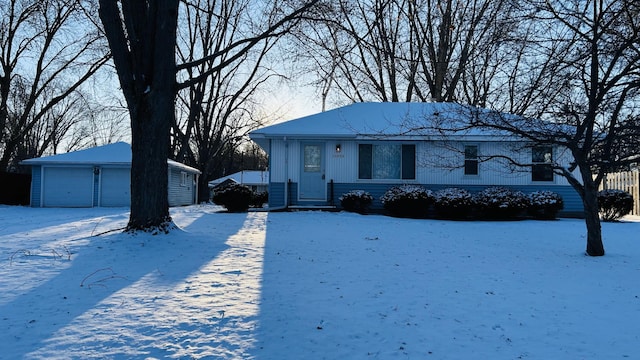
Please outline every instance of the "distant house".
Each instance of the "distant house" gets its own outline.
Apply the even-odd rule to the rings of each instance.
[[[466,126],[455,127],[455,123],[472,124],[472,117],[490,113],[486,110],[449,103],[356,103],[351,105],[269,126],[251,132],[249,136],[269,154],[269,208],[275,209],[297,206],[339,206],[339,196],[351,190],[366,190],[374,196],[374,208],[383,206],[378,200],[386,190],[397,184],[419,184],[434,191],[448,187],[461,187],[475,193],[489,186],[503,185],[525,192],[539,190],[553,190],[563,197],[565,206],[564,215],[580,215],[583,210],[581,198],[564,178],[553,173],[550,162],[568,165],[572,159],[569,153],[563,149],[547,145],[527,144],[523,139],[512,135]],[[526,168],[515,168],[500,155],[509,156],[534,166]]]
[[[123,142],[116,143],[58,155],[24,160],[22,164],[31,166],[32,170],[31,195],[31,207],[123,207],[130,206],[130,175],[132,154],[130,145]],[[201,172],[196,169],[168,159],[167,164],[169,172],[168,178],[169,182],[168,193],[170,206],[190,205],[196,202],[198,177]]]
[[[211,181],[207,184],[212,194],[218,188],[230,183],[235,183],[245,185],[255,192],[263,192],[267,191],[269,180],[269,171],[244,170]]]

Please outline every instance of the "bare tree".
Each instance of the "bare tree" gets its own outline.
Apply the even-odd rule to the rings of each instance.
[[[306,54],[310,54],[312,67],[318,72],[318,83],[325,87],[322,92],[325,97],[330,85],[343,98],[353,102],[370,101],[460,101],[467,83],[461,82],[473,64],[487,64],[486,57],[506,46],[517,24],[515,4],[510,0],[467,1],[453,0],[440,1],[426,0],[373,0],[353,2],[354,1],[337,1],[322,23],[314,22],[298,36]],[[480,102],[483,94],[474,94],[473,103]],[[484,69],[486,75],[496,68]]]
[[[166,161],[169,154],[170,142],[169,138],[171,126],[176,123],[175,104],[177,92],[204,81],[213,74],[233,64],[266,38],[278,37],[289,29],[317,0],[305,2],[286,13],[274,13],[258,31],[236,40],[217,51],[185,63],[176,64],[177,30],[179,15],[179,0],[160,1],[100,0],[99,14],[112,52],[121,87],[130,112],[132,135],[131,212],[127,229],[132,230],[166,229],[170,221],[167,190],[168,182]],[[194,77],[178,82],[178,72],[188,71],[202,65],[211,66]],[[187,8],[193,4],[186,3]]]
[[[549,160],[548,166],[557,174],[565,177],[582,198],[587,232],[587,254],[593,256],[604,255],[597,197],[598,188],[607,172],[625,167],[638,160],[638,150],[640,146],[640,106],[640,27],[640,4],[633,0],[553,1],[530,0],[531,24],[538,27],[535,39],[535,52],[528,54],[534,63],[539,62],[540,66],[526,74],[516,70],[511,81],[521,89],[520,96],[510,94],[515,100],[510,103],[521,103],[520,113],[528,116],[526,121],[515,121],[500,116],[479,118],[474,125],[504,130],[528,140],[532,143],[567,148],[575,161],[568,168]],[[530,79],[544,79],[546,93],[541,94],[540,83]],[[532,164],[517,164],[525,167]]]
[[[11,163],[15,163],[19,152],[26,154],[21,147],[24,141],[36,132],[39,137],[44,137],[34,154],[42,152],[42,146],[55,145],[64,126],[60,124],[63,108],[67,108],[76,99],[81,86],[107,62],[109,57],[100,36],[89,15],[91,2],[75,0],[58,0],[36,1],[11,0],[0,3],[0,169],[7,169]]]
[[[207,182],[223,175],[225,159],[234,154],[248,131],[252,130],[264,123],[258,97],[262,86],[278,75],[265,65],[264,60],[278,39],[267,37],[241,57],[196,83],[191,83],[189,87],[179,92],[177,104],[178,114],[176,123],[172,129],[172,145],[176,160],[188,163],[201,170],[199,199],[203,201],[209,198]],[[254,31],[249,25],[265,15],[252,8],[252,0],[225,0],[219,1],[203,0],[186,7],[183,14],[185,26],[178,33],[178,55],[181,62],[185,63],[217,53]],[[222,62],[226,62],[231,54],[223,54],[199,65],[185,70],[184,74],[185,80],[198,77],[209,69]],[[266,14],[273,14],[276,9],[269,9]]]

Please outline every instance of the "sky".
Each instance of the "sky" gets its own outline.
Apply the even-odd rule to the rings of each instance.
[[[177,228],[166,235],[126,234],[119,231],[128,222],[127,208],[56,209],[0,206],[0,355],[8,359],[569,359],[640,359],[640,245],[640,217],[629,217],[618,223],[602,223],[607,253],[604,257],[585,257],[585,224],[579,219],[504,221],[500,222],[397,219],[381,215],[362,215],[344,212],[268,212],[228,213],[215,205],[197,205],[170,209]]]

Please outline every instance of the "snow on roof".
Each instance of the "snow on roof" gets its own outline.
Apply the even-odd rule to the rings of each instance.
[[[495,131],[470,126],[475,117],[499,114],[488,110],[465,105],[450,103],[405,103],[391,102],[373,103],[357,103],[312,115],[269,126],[254,131],[250,134],[253,140],[288,136],[324,138],[335,137],[359,138],[385,135],[404,136],[441,136],[443,127],[447,129],[447,135],[470,136],[497,135]]]
[[[269,181],[269,171],[264,171],[244,170],[213,180],[208,183],[209,187],[213,187],[229,179],[230,179],[240,184],[251,185],[267,185]]]
[[[132,154],[130,144],[123,142],[115,143],[62,154],[24,160],[21,163],[25,165],[60,165],[67,164],[90,165],[131,165]],[[169,159],[168,164],[185,170],[200,173],[200,171],[196,169],[175,161]]]

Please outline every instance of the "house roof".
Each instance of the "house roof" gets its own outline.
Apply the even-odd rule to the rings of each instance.
[[[244,170],[210,181],[208,184],[209,187],[214,187],[226,181],[227,180],[231,180],[237,183],[247,185],[267,185],[269,181],[269,171],[264,171]]]
[[[250,137],[261,145],[267,145],[262,139],[291,137],[300,138],[354,138],[358,139],[377,138],[383,136],[408,137],[443,136],[445,131],[447,136],[488,136],[505,135],[493,130],[476,128],[472,126],[474,119],[480,116],[487,116],[491,115],[509,116],[513,115],[500,114],[489,110],[465,105],[450,103],[409,103],[387,102],[378,103],[367,102],[357,103],[312,115],[265,127],[251,132]]]
[[[116,142],[118,143],[109,144],[72,152],[24,160],[20,163],[26,165],[118,165],[131,166],[132,153],[130,144],[123,142]],[[181,163],[168,159],[167,164],[190,172],[200,173],[200,171]]]

